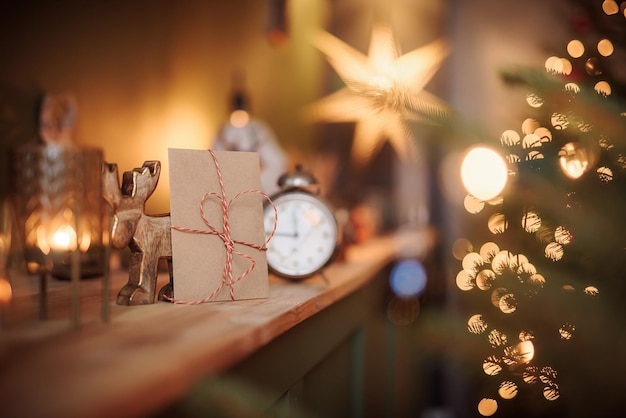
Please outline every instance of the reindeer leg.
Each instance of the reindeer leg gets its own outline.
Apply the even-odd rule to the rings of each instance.
[[[157,275],[157,267],[158,258],[153,257],[141,252],[131,252],[131,257],[129,269],[129,281],[119,292],[117,298],[117,303],[121,305],[135,305],[150,304],[154,303]]]
[[[117,304],[122,305],[131,305],[131,298],[135,291],[139,288],[140,274],[140,269],[143,257],[143,253],[135,251],[131,251],[129,265],[129,279],[126,285],[119,291],[117,298]]]
[[[167,256],[167,260],[169,275],[169,282],[162,287],[158,295],[158,300],[169,300],[166,298],[173,298],[173,273],[172,258]]]

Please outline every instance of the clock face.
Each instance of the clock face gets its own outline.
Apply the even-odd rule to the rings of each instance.
[[[267,250],[267,261],[271,270],[280,275],[290,278],[302,278],[312,275],[326,265],[334,255],[338,240],[338,230],[336,221],[330,209],[320,200],[309,193],[295,191],[279,195],[273,200],[278,212],[278,219],[274,237],[270,240]],[[269,204],[265,209],[264,216],[265,231],[269,236],[274,224],[274,210]]]

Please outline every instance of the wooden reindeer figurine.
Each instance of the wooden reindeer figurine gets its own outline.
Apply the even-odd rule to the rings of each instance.
[[[117,164],[103,163],[103,196],[113,208],[113,216],[111,232],[111,244],[119,250],[128,246],[131,251],[128,282],[120,291],[117,297],[117,303],[121,305],[137,305],[154,303],[156,288],[159,258],[166,258],[169,266],[170,282],[159,291],[159,300],[165,296],[172,296],[173,290],[171,254],[171,222],[169,214],[150,216],[145,214],[145,202],[154,191],[159,179],[161,166],[159,161],[145,161],[143,166],[124,173],[121,188],[119,184]]]

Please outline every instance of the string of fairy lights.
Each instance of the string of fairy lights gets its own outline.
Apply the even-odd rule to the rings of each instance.
[[[623,258],[626,244],[620,230],[620,210],[625,208],[619,196],[620,184],[622,192],[626,171],[625,145],[622,137],[626,121],[623,104],[612,98],[613,90],[604,70],[615,49],[612,40],[602,38],[589,45],[589,40],[572,39],[566,46],[564,57],[552,56],[545,61],[546,78],[528,92],[527,103],[533,115],[522,122],[520,131],[513,129],[505,130],[500,137],[500,149],[473,148],[466,155],[461,168],[461,176],[468,192],[464,202],[465,210],[473,215],[483,214],[493,239],[475,248],[469,239],[456,241],[453,251],[461,261],[461,269],[456,276],[457,287],[467,296],[471,310],[467,322],[467,331],[483,341],[484,360],[481,365],[485,375],[498,382],[478,400],[477,411],[484,416],[493,416],[501,403],[516,398],[519,392],[537,391],[548,403],[559,400],[562,392],[558,369],[547,363],[547,348],[563,343],[557,350],[568,350],[567,342],[576,337],[580,330],[574,313],[582,302],[598,304],[603,283],[608,288],[608,277],[598,277],[583,269],[572,273],[572,266],[587,266],[594,255],[594,241],[589,236],[611,228],[617,258]],[[607,15],[626,16],[626,2],[603,1],[602,8]],[[526,249],[526,254],[516,251],[517,247]]]

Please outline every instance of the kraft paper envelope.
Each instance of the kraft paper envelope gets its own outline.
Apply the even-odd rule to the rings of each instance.
[[[211,153],[207,150],[173,149],[169,148],[170,206],[172,229],[172,252],[174,291],[174,300],[194,302],[207,298],[220,286],[226,261],[226,245],[219,236],[180,231],[180,227],[205,231],[210,230],[202,218],[200,212],[200,203],[206,192],[221,194],[217,168]],[[256,152],[214,151],[221,170],[227,201],[233,199],[237,193],[248,190],[260,190],[260,159]],[[259,193],[246,193],[234,200],[229,209],[231,239],[263,246],[265,239],[263,216],[264,197]],[[242,244],[235,244],[235,249],[250,256],[257,262],[252,272],[233,285],[235,300],[268,298],[268,270],[265,252]],[[205,218],[217,231],[223,232],[224,219],[221,201],[215,196],[208,196],[203,205]],[[251,261],[233,252],[233,279],[236,279],[250,267]],[[209,301],[219,301],[232,300],[228,283]]]

